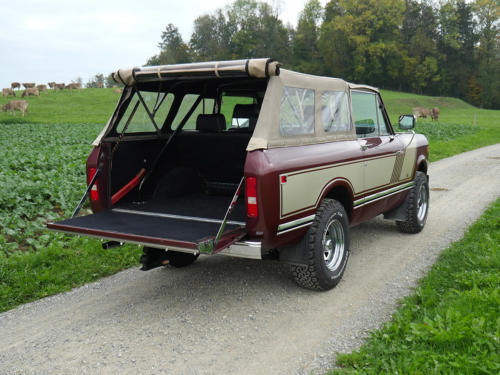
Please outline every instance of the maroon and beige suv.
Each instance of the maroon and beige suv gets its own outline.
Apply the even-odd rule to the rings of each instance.
[[[95,147],[87,161],[88,187],[72,218],[47,225],[50,229],[105,239],[104,248],[129,242],[145,246],[141,261],[144,270],[167,264],[177,267],[189,265],[201,254],[219,254],[256,259],[277,259],[291,264],[293,275],[298,284],[308,288],[325,290],[334,287],[342,277],[349,254],[349,228],[381,214],[395,222],[401,231],[409,233],[419,233],[425,225],[429,206],[428,167],[428,143],[426,137],[413,133],[414,119],[412,115],[401,115],[399,125],[406,132],[394,133],[379,92],[373,87],[348,83],[341,79],[313,76],[281,69],[278,63],[270,59],[250,59],[138,68],[117,71],[113,78],[126,86],[111,118],[94,143]],[[77,216],[88,196],[94,215]]]

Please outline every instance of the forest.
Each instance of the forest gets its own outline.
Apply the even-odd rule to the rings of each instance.
[[[177,27],[170,22],[161,34],[158,54],[148,59],[146,65],[152,65],[260,57],[271,57],[281,62],[285,68],[311,74],[339,77],[349,81],[368,84],[381,88],[429,95],[459,97],[480,108],[500,108],[500,37],[499,32],[500,0],[443,0],[438,2],[425,0],[331,0],[323,7],[318,0],[308,0],[299,15],[297,25],[285,24],[280,18],[279,6],[274,7],[265,2],[253,0],[236,0],[227,6],[195,18],[190,39],[184,40]]]

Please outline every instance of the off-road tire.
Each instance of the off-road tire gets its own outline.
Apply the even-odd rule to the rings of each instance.
[[[417,171],[414,181],[414,185],[410,190],[408,194],[408,201],[406,213],[406,221],[396,221],[396,224],[401,232],[414,234],[419,232],[424,228],[428,214],[429,206],[429,187],[427,177],[423,172]]]
[[[350,239],[348,217],[344,208],[340,202],[330,199],[324,199],[317,211],[316,216],[306,235],[305,242],[305,249],[308,255],[308,265],[292,265],[292,274],[294,279],[297,284],[305,288],[315,290],[329,290],[336,286],[342,277],[346,266],[349,254],[349,245]],[[329,231],[334,231],[339,241],[332,241],[332,235]],[[331,255],[327,256],[328,251],[324,250],[332,246]]]

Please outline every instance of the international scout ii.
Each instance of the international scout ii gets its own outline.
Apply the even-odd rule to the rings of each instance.
[[[349,228],[381,214],[395,222],[400,230],[409,233],[419,233],[425,225],[429,206],[428,165],[428,143],[425,137],[412,132],[415,123],[412,115],[401,115],[399,125],[405,132],[395,134],[378,89],[368,86],[348,83],[341,79],[313,76],[281,69],[279,64],[270,58],[147,67],[116,71],[114,79],[126,86],[114,112],[97,140],[86,164],[88,188],[71,219],[47,224],[53,230],[105,239],[104,248],[128,242],[145,246],[141,261],[143,271],[166,264],[178,267],[189,265],[201,254],[220,254],[257,259],[277,259],[291,264],[293,277],[300,286],[325,291],[335,286],[342,277],[349,254]],[[93,215],[77,216],[88,195]]]

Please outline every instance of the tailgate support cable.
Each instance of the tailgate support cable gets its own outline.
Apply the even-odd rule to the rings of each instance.
[[[72,218],[73,218],[78,214],[81,209],[93,186],[99,175],[101,170],[102,164],[100,164],[97,169],[96,172],[93,177],[88,186],[78,205],[74,211],[71,217]]]

